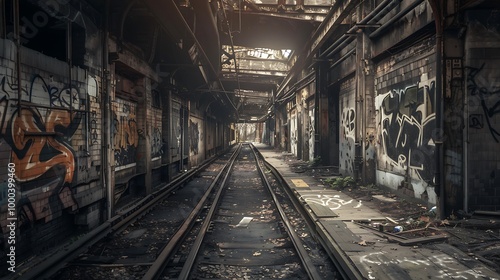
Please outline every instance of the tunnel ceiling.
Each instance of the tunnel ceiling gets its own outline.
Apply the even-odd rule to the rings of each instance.
[[[239,119],[243,121],[250,121],[263,120],[273,102],[272,94],[284,80],[290,70],[290,60],[294,52],[302,51],[307,41],[329,11],[331,4],[318,1],[310,1],[305,3],[308,5],[286,5],[282,5],[275,1],[253,1],[249,0],[241,1],[228,0],[223,2],[224,6],[223,17],[219,27],[220,38],[222,46],[222,62],[221,81],[226,91],[233,92],[238,104]]]
[[[290,59],[294,53],[302,52],[311,35],[326,17],[335,1],[331,0],[213,0],[209,2],[201,0],[110,0],[109,20],[111,33],[119,45],[119,49],[126,48],[148,63],[160,75],[174,76],[179,85],[177,89],[179,93],[209,94],[219,101],[219,108],[225,108],[224,115],[230,115],[233,121],[263,120],[273,103],[272,94],[284,80],[290,70]],[[500,6],[499,0],[464,0],[459,3],[464,8],[491,8]],[[86,0],[97,11],[105,11],[105,0]]]
[[[237,120],[248,121],[259,120],[265,117],[273,101],[272,94],[282,82],[290,70],[289,60],[295,52],[301,52],[311,35],[320,24],[332,6],[333,1],[317,0],[292,1],[287,0],[214,0],[207,2],[200,0],[135,0],[119,1],[111,0],[109,19],[111,32],[121,48],[126,48],[149,63],[154,70],[173,75],[182,87],[179,92],[209,93],[214,95],[228,111],[234,111],[233,115]],[[87,0],[95,9],[103,11],[105,1]],[[210,13],[214,21],[214,30],[211,29]]]

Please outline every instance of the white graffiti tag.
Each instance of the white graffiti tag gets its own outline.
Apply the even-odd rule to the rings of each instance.
[[[385,266],[396,265],[406,270],[425,271],[424,267],[438,266],[441,269],[433,277],[441,279],[497,279],[495,278],[489,278],[489,276],[478,269],[462,269],[463,266],[454,258],[445,254],[439,254],[428,258],[420,259],[413,257],[395,257],[394,254],[390,254],[385,251],[380,251],[367,254],[360,257],[360,262],[365,268],[367,270],[369,279],[377,279],[373,276],[376,272],[371,270],[371,266]]]
[[[350,204],[355,200],[352,199],[347,201],[342,199],[341,199],[339,195],[303,195],[302,197],[306,202],[311,203],[320,204],[318,205],[326,206],[333,210],[340,209],[342,206]]]

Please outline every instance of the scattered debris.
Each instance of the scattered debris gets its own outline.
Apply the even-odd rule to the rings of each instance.
[[[235,226],[233,227],[247,227],[248,225],[253,219],[252,217],[245,217]]]
[[[442,241],[446,240],[448,237],[447,235],[439,235],[435,236],[432,236],[417,238],[410,239],[402,241],[399,242],[400,245],[405,246],[411,246],[416,245],[429,243],[433,242]]]

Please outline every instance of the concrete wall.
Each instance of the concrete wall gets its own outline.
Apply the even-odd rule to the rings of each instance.
[[[496,211],[500,210],[500,152],[500,99],[500,23],[498,19],[498,11],[476,11],[467,13],[468,24],[465,42],[465,50],[466,54],[465,67],[467,95],[467,114],[466,124],[468,149],[467,158],[467,177],[469,206],[469,210],[483,210]]]

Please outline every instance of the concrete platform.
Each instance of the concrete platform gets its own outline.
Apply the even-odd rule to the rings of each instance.
[[[375,230],[365,227],[356,221],[377,220],[386,221],[385,217],[375,209],[365,206],[362,201],[358,201],[339,191],[326,187],[317,179],[309,176],[305,173],[294,173],[287,161],[283,160],[282,154],[263,144],[254,144],[267,161],[277,169],[291,188],[308,209],[311,216],[316,222],[318,234],[333,255],[337,257],[338,264],[348,279],[500,279],[500,275],[473,258],[452,246],[447,244],[438,237],[432,242],[420,245],[418,240],[413,243],[396,237],[386,238]]]

